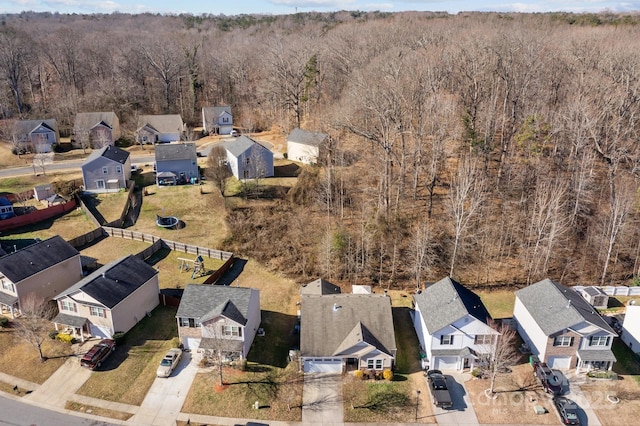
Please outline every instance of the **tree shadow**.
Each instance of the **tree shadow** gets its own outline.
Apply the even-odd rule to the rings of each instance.
[[[278,166],[274,166],[274,177],[297,177],[301,170],[300,166],[294,163],[287,164]]]

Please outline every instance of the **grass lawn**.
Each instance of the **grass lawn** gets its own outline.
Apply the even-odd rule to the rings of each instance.
[[[0,392],[10,393],[21,397],[26,395],[27,393],[26,392],[31,390],[19,387],[15,391],[14,389],[16,385],[11,384],[0,381]]]
[[[47,171],[46,175],[43,175],[39,169],[37,177],[34,173],[8,178],[0,179],[0,192],[18,193],[31,189],[35,186],[51,183],[55,181],[65,181],[73,179],[82,179],[82,175],[80,171],[53,171],[51,172]],[[31,165],[31,160],[28,164],[23,165]]]
[[[177,344],[177,326],[175,318],[176,308],[158,306],[152,313],[151,317],[146,317],[125,335],[124,339],[112,356],[107,359],[103,366],[102,370],[93,372],[88,381],[78,390],[78,394],[101,399],[134,405],[140,405],[156,377],[157,366],[167,350]]]
[[[34,238],[46,239],[58,235],[67,240],[71,239],[97,228],[84,213],[81,209],[74,209],[65,215],[39,222],[35,224],[11,230],[3,231],[0,239],[5,240],[31,240]]]
[[[514,291],[508,290],[494,290],[492,291],[478,291],[476,292],[480,297],[483,303],[492,317],[493,319],[504,318],[509,318],[513,317],[513,310],[515,303],[515,295]]]
[[[595,412],[602,425],[607,426],[623,426],[637,424],[638,413],[640,413],[640,386],[636,380],[631,376],[618,376],[622,379],[613,381],[608,380],[588,381],[587,383],[580,386],[587,401],[581,403],[588,402]],[[607,395],[614,395],[619,398],[620,402],[615,405],[607,400]]]
[[[343,388],[344,410],[344,422],[386,423],[400,423],[415,422],[415,391],[412,392],[411,382],[406,380],[402,381],[364,381],[349,375],[345,381]]]
[[[196,256],[192,254],[166,249],[161,249],[149,258],[146,262],[152,265],[159,271],[159,282],[160,288],[184,288],[186,284],[193,283],[202,283],[208,278],[210,274],[194,277],[192,280],[192,270],[186,271],[187,270],[180,271],[181,258],[195,260]],[[224,261],[219,259],[213,259],[203,256],[205,269],[209,272],[215,271],[223,265]]]
[[[613,371],[622,375],[633,375],[640,384],[640,363],[638,358],[620,338],[615,338],[612,345],[612,350],[616,358],[616,361],[613,367]]]
[[[118,192],[102,194],[96,194],[93,196],[89,196],[89,198],[86,202],[91,203],[105,220],[108,223],[120,218],[128,197],[126,189]]]
[[[297,370],[297,365],[293,364],[287,368],[283,369],[249,363],[247,371],[229,370],[224,370],[223,377],[225,385],[221,390],[218,385],[218,371],[213,371],[197,374],[182,409],[182,412],[197,414],[266,420],[301,421],[301,411],[303,382],[302,375]],[[255,401],[259,401],[260,409],[256,410],[251,406]]]
[[[115,237],[106,237],[92,245],[84,248],[80,251],[82,255],[91,257],[97,259],[98,263],[105,265],[124,256],[131,254],[135,254],[149,247],[150,243]]]
[[[71,401],[67,401],[65,405],[66,409],[98,416],[111,418],[125,421],[132,417],[133,414],[112,410],[79,403]]]

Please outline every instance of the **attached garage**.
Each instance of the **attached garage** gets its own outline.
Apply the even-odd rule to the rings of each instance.
[[[305,358],[304,361],[303,371],[306,373],[329,373],[342,374],[342,365],[343,363],[341,358]]]
[[[547,364],[550,368],[555,369],[571,369],[571,356],[549,356]]]
[[[441,370],[459,370],[458,361],[458,357],[448,356],[450,357],[444,356],[438,356],[440,357],[435,357],[431,368]]]
[[[193,351],[197,350],[200,344],[200,338],[196,338],[188,337],[186,338],[185,338],[183,343],[184,345],[184,349],[187,349]]]
[[[103,339],[106,338],[112,339],[112,335],[111,330],[107,327],[102,326],[97,326],[91,323],[90,328],[90,332],[92,336]]]

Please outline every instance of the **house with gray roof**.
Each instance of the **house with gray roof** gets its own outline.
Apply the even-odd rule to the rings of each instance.
[[[287,137],[287,158],[291,160],[301,162],[307,164],[316,164],[320,155],[320,151],[323,144],[328,138],[327,134],[305,130],[296,127]]]
[[[143,115],[139,116],[135,136],[136,142],[140,144],[151,144],[172,142],[181,140],[185,129],[183,121],[180,115],[176,114],[167,114],[165,115]]]
[[[224,144],[227,155],[227,163],[233,175],[238,179],[250,179],[270,177],[274,176],[274,155],[269,149],[252,139],[246,136],[241,136]]]
[[[323,294],[302,294],[300,324],[300,367],[306,373],[340,373],[350,370],[358,370],[379,371],[393,368],[396,354],[396,347],[390,297],[379,294]]]
[[[317,295],[340,294],[342,289],[338,286],[321,278],[302,285],[300,291],[302,295]]]
[[[116,147],[112,145],[106,145],[99,149],[95,150],[86,158],[81,167],[85,192],[96,193],[115,192],[127,188],[131,175],[131,161],[129,152]]]
[[[225,135],[229,135],[233,129],[233,118],[230,106],[215,106],[211,107],[202,107],[202,119],[204,132],[210,135],[214,134]]]
[[[520,335],[531,350],[533,354],[552,368],[561,369],[577,369],[581,371],[595,369],[610,370],[616,360],[611,348],[616,333],[594,308],[579,294],[572,289],[548,279],[546,279],[516,291],[514,317]]]
[[[14,149],[20,152],[31,152],[44,153],[52,151],[52,145],[59,143],[60,139],[57,123],[55,119],[45,119],[43,120],[17,120],[14,125],[13,132],[13,141]]]
[[[185,288],[176,314],[179,339],[184,348],[196,351],[206,358],[215,358],[222,357],[222,361],[229,362],[246,359],[261,322],[260,299],[259,290],[249,288],[209,285],[188,284]]]
[[[101,267],[55,297],[60,313],[52,320],[57,330],[66,332],[84,341],[86,337],[111,338],[117,332],[127,332],[154,309],[159,303],[159,292],[158,271],[137,257],[129,255]]]
[[[490,316],[479,296],[450,277],[448,277],[429,285],[413,296],[413,322],[423,353],[423,368],[461,371],[474,368],[477,363],[481,363],[494,349],[499,333],[489,325]]]
[[[171,185],[193,183],[199,182],[199,173],[197,161],[197,153],[195,143],[184,143],[181,142],[157,145],[155,151],[156,177],[156,184],[161,185]]]
[[[67,289],[83,277],[80,253],[60,236],[55,236],[46,240],[37,242],[26,247],[0,257],[0,307],[3,313],[8,313],[13,317],[20,312],[20,304],[25,298],[34,296],[42,300],[48,301]]]
[[[121,136],[120,124],[117,115],[112,112],[86,112],[76,114],[71,141],[73,148],[85,148],[98,149],[108,145],[113,145]]]

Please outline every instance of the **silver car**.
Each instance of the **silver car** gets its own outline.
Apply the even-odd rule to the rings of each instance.
[[[157,377],[169,377],[178,364],[180,360],[182,353],[180,349],[176,348],[172,348],[166,353],[159,366],[157,370]]]

